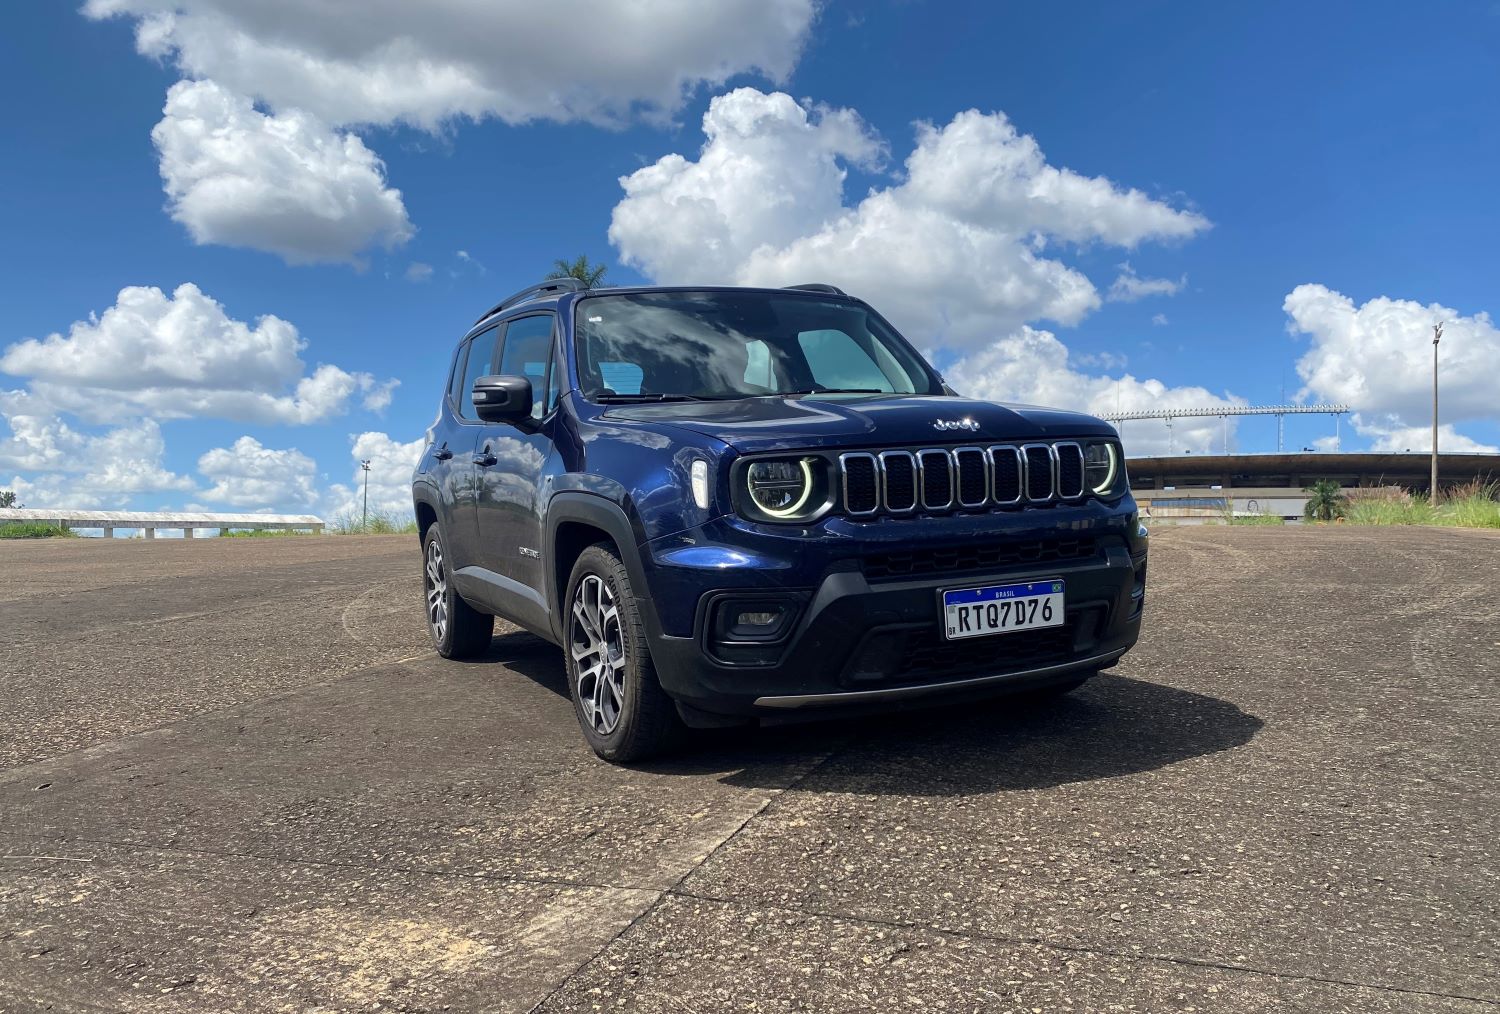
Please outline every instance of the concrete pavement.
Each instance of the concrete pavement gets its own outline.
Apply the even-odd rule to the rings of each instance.
[[[1500,725],[1495,678],[1500,619],[1493,590],[1500,540],[1488,533],[1410,530],[1213,528],[1154,535],[1146,638],[1118,668],[1062,702],[1025,709],[1001,702],[856,721],[708,736],[685,757],[629,770],[596,762],[575,727],[556,649],[502,629],[486,663],[445,662],[425,650],[414,538],[0,544],[0,997],[0,1012],[403,1010],[1493,1011],[1500,1006]]]

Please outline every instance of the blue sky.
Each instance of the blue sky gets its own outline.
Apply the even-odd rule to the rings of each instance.
[[[265,3],[251,21],[224,0],[96,0],[92,6],[24,0],[0,14],[0,84],[16,99],[1,160],[0,483],[34,503],[336,511],[346,505],[357,456],[377,457],[376,502],[399,508],[411,448],[431,418],[450,346],[484,307],[579,252],[609,264],[611,282],[840,281],[876,303],[968,393],[1094,409],[1347,399],[1360,418],[1343,426],[1344,448],[1425,449],[1426,326],[1445,316],[1445,447],[1500,445],[1500,333],[1487,315],[1499,312],[1500,4],[1236,4],[726,3],[716,25],[661,32],[678,0],[660,0],[655,25],[602,24],[592,15],[537,31],[525,5],[442,0],[442,17],[414,17],[393,0],[310,23],[290,0]],[[410,86],[398,60],[412,46],[460,85]],[[1274,450],[1274,423],[1246,421],[1231,434],[1240,450]],[[1330,420],[1290,421],[1287,444],[1326,446]],[[1165,430],[1136,423],[1124,433],[1133,450],[1165,450]],[[1178,449],[1218,446],[1218,423],[1178,429]],[[217,350],[192,369],[180,368],[183,348]],[[512,39],[489,59],[473,38]],[[105,323],[69,334],[93,313]],[[705,113],[718,138],[705,150]]]

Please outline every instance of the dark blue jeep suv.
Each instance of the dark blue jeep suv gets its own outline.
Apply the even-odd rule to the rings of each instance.
[[[821,283],[780,289],[654,287],[595,289],[562,278],[526,289],[488,311],[457,346],[445,395],[414,476],[413,497],[423,545],[427,618],[438,652],[452,658],[484,653],[497,615],[561,646],[576,714],[591,748],[611,761],[639,760],[672,746],[682,730],[966,695],[1066,692],[1117,661],[1137,640],[1144,601],[1147,548],[1114,429],[1089,415],[959,398],[905,340],[865,302]]]

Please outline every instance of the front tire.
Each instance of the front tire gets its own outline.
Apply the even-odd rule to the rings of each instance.
[[[648,648],[643,620],[626,570],[612,546],[602,543],[587,547],[576,561],[568,584],[564,652],[570,690],[577,719],[589,745],[600,758],[616,763],[632,763],[665,753],[680,744],[685,729],[672,700],[662,691]]]
[[[435,649],[442,657],[454,659],[471,659],[488,651],[493,635],[494,616],[478,611],[468,604],[456,590],[439,525],[435,523],[428,528],[423,540],[424,573],[423,578],[427,624]]]

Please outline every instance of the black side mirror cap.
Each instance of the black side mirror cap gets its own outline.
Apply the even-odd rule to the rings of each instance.
[[[506,423],[520,426],[530,422],[533,408],[533,392],[530,377],[515,375],[490,375],[477,378],[474,383],[471,394],[476,413],[480,419],[487,422]]]

